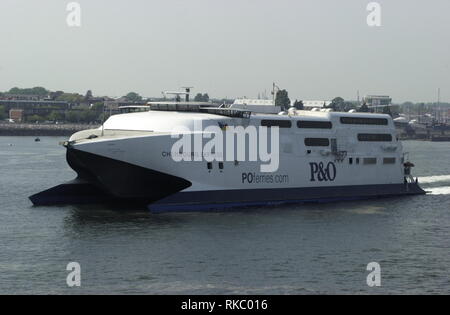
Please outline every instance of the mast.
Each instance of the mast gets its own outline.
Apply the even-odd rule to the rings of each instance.
[[[438,112],[438,124],[441,120],[441,114],[440,99],[440,88],[438,88],[437,104]]]
[[[275,107],[276,103],[276,95],[279,90],[280,90],[278,86],[274,83],[276,82],[273,82],[272,97],[273,95],[273,104]]]

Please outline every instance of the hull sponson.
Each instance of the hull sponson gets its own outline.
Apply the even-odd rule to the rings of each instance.
[[[372,185],[323,187],[293,188],[267,189],[232,190],[214,191],[190,192],[181,192],[149,205],[149,209],[156,212],[173,211],[196,211],[218,209],[247,206],[261,206],[315,202],[325,202],[368,199],[374,198],[400,196],[407,195],[420,195],[425,194],[424,190],[415,184],[394,184]]]
[[[36,194],[29,197],[30,201],[36,206],[66,205],[69,204],[82,204],[105,203],[110,202],[112,197],[97,187],[97,186],[82,180],[77,179],[54,187]]]
[[[174,176],[121,161],[82,151],[68,147],[67,158],[69,164],[78,174],[81,178],[90,182],[109,194],[114,198],[127,199],[137,199],[149,202],[153,202],[164,198],[187,188],[191,186],[191,182],[179,177]]]

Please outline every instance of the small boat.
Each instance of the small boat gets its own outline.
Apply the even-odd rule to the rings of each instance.
[[[36,142],[40,142],[41,141],[39,137],[37,137],[37,139],[36,137],[34,141]]]

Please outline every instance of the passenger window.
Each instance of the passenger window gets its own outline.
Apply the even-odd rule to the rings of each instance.
[[[305,138],[305,140],[304,141],[306,146],[322,146],[326,147],[330,145],[330,142],[328,138]]]
[[[391,142],[392,140],[392,135],[390,134],[358,134],[358,140],[362,142]]]
[[[323,129],[332,129],[332,123],[328,121],[297,121],[297,124],[298,128],[304,128]]]
[[[291,122],[290,120],[262,120],[261,122],[261,126],[268,127],[272,127],[287,128],[291,128],[292,123]]]
[[[396,158],[384,158],[383,160],[383,164],[395,164],[396,162]]]
[[[364,158],[363,160],[363,164],[366,165],[372,165],[377,164],[377,159],[375,158]]]

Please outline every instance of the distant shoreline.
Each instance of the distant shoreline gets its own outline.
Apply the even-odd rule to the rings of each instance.
[[[33,124],[11,123],[0,123],[0,136],[69,136],[79,131],[89,129],[94,129],[99,127],[99,125],[81,124],[59,124],[61,125],[53,124]]]

